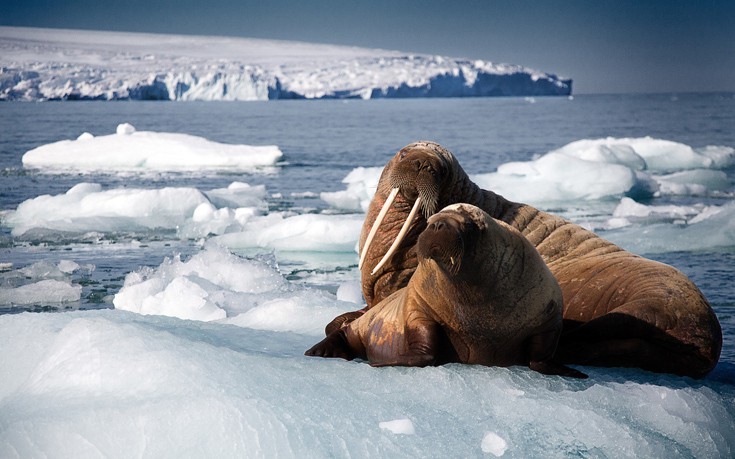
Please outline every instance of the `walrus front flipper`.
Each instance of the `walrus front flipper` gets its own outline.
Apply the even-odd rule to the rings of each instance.
[[[357,356],[353,349],[350,346],[345,334],[344,329],[339,329],[334,332],[305,352],[305,356],[312,356],[328,358],[342,358],[348,360],[352,360]]]
[[[361,316],[365,313],[366,309],[363,309],[355,311],[347,312],[339,315],[332,320],[325,328],[325,335],[328,336],[332,333],[342,328]]]
[[[377,349],[372,349],[372,355],[369,355],[370,365],[375,367],[392,366],[403,366],[420,367],[433,366],[437,364],[437,354],[440,349],[440,342],[442,334],[441,327],[436,322],[418,320],[406,329],[406,344],[408,349],[404,352],[396,354],[390,350],[383,350],[382,356],[380,351],[376,352]]]

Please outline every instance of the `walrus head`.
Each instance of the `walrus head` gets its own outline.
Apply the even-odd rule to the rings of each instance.
[[[433,215],[428,219],[428,226],[420,235],[417,242],[417,254],[420,260],[433,259],[446,271],[452,275],[456,275],[460,271],[466,250],[472,241],[479,233],[480,229],[473,219],[469,218],[465,209],[462,205],[454,205],[444,209],[440,212]]]
[[[413,206],[407,218],[393,243],[380,261],[372,270],[373,275],[389,260],[400,244],[408,231],[415,216],[420,209],[425,219],[436,213],[442,200],[442,192],[452,181],[456,171],[459,166],[451,152],[433,142],[416,142],[405,147],[399,151],[389,165],[387,178],[391,191],[371,228],[361,252],[359,266],[361,268],[371,243],[385,216],[399,193],[409,202],[413,201]]]
[[[417,247],[417,254],[420,260],[432,259],[443,269],[451,275],[456,275],[461,271],[465,258],[472,257],[473,248],[476,242],[481,238],[481,234],[486,227],[486,214],[477,207],[467,204],[453,204],[428,218],[428,225],[418,238]]]

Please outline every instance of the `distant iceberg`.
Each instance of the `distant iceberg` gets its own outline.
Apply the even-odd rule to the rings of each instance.
[[[571,95],[573,81],[520,66],[430,55],[417,55],[384,50],[282,41],[224,37],[206,37],[70,30],[0,27],[0,100],[241,100],[442,97]]]

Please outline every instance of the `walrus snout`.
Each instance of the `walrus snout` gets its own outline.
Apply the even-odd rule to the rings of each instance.
[[[417,254],[420,259],[433,259],[451,273],[455,275],[459,272],[465,247],[464,237],[468,229],[459,218],[451,213],[441,213],[433,215],[426,229],[420,235],[417,242]]]
[[[421,206],[424,217],[428,219],[432,215],[437,212],[438,208],[439,191],[448,174],[446,163],[442,157],[438,155],[434,149],[438,145],[430,142],[420,142],[406,147],[399,152],[397,162],[394,166],[388,178],[391,188],[398,188],[401,194],[410,202],[420,198],[422,202]]]

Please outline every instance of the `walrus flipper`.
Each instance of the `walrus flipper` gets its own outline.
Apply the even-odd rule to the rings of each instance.
[[[338,329],[330,334],[321,341],[305,352],[305,356],[312,356],[328,358],[342,358],[346,360],[352,360],[358,356],[350,346],[344,331],[344,329]]]
[[[392,356],[388,359],[372,356],[370,359],[370,365],[374,367],[393,366],[400,366],[423,367],[437,365],[437,356],[439,351],[441,328],[438,323],[432,322],[419,322],[419,324],[415,324],[406,330],[406,340],[408,347],[407,352]]]
[[[365,313],[366,309],[363,309],[355,311],[347,312],[339,315],[332,320],[325,328],[325,335],[328,336],[332,333],[346,326],[350,323],[356,319],[360,317]]]

